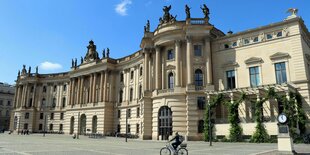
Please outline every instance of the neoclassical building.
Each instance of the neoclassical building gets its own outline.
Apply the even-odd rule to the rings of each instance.
[[[6,131],[9,130],[10,119],[12,107],[13,107],[13,102],[15,90],[15,87],[11,85],[0,82],[0,132],[4,130]]]
[[[310,35],[302,19],[294,13],[280,22],[236,33],[229,32],[226,34],[209,23],[209,10],[206,6],[202,9],[204,14],[204,18],[191,18],[188,7],[186,7],[186,20],[177,20],[169,11],[171,7],[165,6],[163,14],[156,29],[151,32],[149,20],[144,28],[144,35],[141,42],[139,51],[125,57],[117,59],[110,58],[108,49],[99,55],[94,42],[90,41],[85,55],[78,63],[76,58],[72,60],[72,68],[68,72],[52,74],[39,74],[37,68],[35,74],[24,66],[16,81],[16,92],[13,112],[11,122],[11,129],[15,131],[27,129],[33,132],[41,132],[45,130],[49,132],[63,132],[67,134],[101,133],[107,135],[126,132],[126,112],[127,114],[127,132],[142,139],[164,140],[175,131],[179,132],[189,140],[202,140],[203,134],[205,109],[211,95],[218,93],[229,94],[232,99],[239,94],[240,90],[245,91],[254,98],[260,98],[261,92],[266,86],[275,88],[277,92],[287,93],[291,90],[299,92],[303,98],[303,108],[308,118],[310,118],[310,98],[309,94],[310,66]],[[253,105],[249,102],[244,102],[239,106],[240,123],[243,128],[243,135],[252,135],[255,129]],[[265,126],[270,135],[277,135],[277,123],[276,118],[281,111],[281,105],[273,100],[264,105]],[[217,106],[214,117],[216,123],[214,131],[216,135],[229,135],[229,124],[227,120],[227,109],[223,106]],[[307,119],[307,129],[310,130],[309,119]]]

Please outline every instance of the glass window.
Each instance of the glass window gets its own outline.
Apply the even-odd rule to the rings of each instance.
[[[34,86],[31,86],[30,92],[33,93],[34,91]]]
[[[63,86],[63,91],[66,91],[67,87],[67,85],[65,83]]]
[[[64,108],[66,105],[66,97],[63,97],[62,102],[62,107]]]
[[[119,103],[122,103],[123,97],[123,92],[124,91],[120,90],[119,95]]]
[[[3,100],[0,100],[0,105],[3,105]]]
[[[272,34],[267,34],[267,39],[272,39],[273,35],[272,37]]]
[[[169,89],[173,89],[174,87],[174,77],[172,72],[171,71],[168,75],[168,87]]]
[[[235,47],[237,46],[237,42],[233,42],[232,46]]]
[[[43,124],[39,124],[39,130],[43,130]]]
[[[120,82],[123,82],[124,78],[124,74],[122,72],[120,75]]]
[[[25,113],[25,119],[29,119],[29,113]]]
[[[50,124],[49,126],[49,130],[53,130],[53,124]]]
[[[198,133],[203,133],[204,129],[204,120],[199,120],[198,123]]]
[[[131,116],[131,109],[128,109],[127,114],[128,118],[132,117]]]
[[[60,113],[60,119],[63,120],[64,118],[64,113]]]
[[[169,51],[168,49],[167,55],[168,53],[167,58],[169,60],[175,59],[174,58],[174,54],[172,49],[170,49]]]
[[[195,72],[195,86],[203,86],[203,75],[201,70],[199,69],[198,68]]]
[[[249,39],[244,39],[244,43],[245,45],[250,43]]]
[[[285,62],[280,62],[282,63],[276,63],[275,66],[276,82],[278,84],[286,83],[287,82],[286,69]]]
[[[127,133],[130,133],[131,131],[131,129],[130,131],[131,127],[129,123],[127,126]]]
[[[232,89],[236,88],[235,83],[235,71],[233,70],[228,70],[230,71],[226,71],[227,85],[227,89]]]
[[[197,56],[202,56],[202,45],[194,45],[194,55]]]
[[[9,117],[9,110],[6,110],[6,117]]]
[[[260,85],[260,81],[259,68],[258,66],[254,66],[256,67],[251,67],[249,68],[250,76],[250,83],[251,87],[258,87],[256,86]]]
[[[142,97],[142,85],[140,85],[139,88],[139,99],[143,98]]]
[[[46,91],[46,86],[43,86],[43,93],[46,93],[47,89]]]
[[[56,92],[57,88],[57,87],[58,86],[54,85],[53,91]]]
[[[24,129],[27,130],[28,128],[28,123],[25,123],[24,125]]]
[[[199,110],[204,110],[206,107],[205,101],[205,97],[197,97],[197,106]]]
[[[135,78],[134,77],[134,71],[131,71],[131,79]]]
[[[54,118],[54,113],[51,113],[50,118],[52,121]]]
[[[7,106],[11,106],[11,101],[7,101]]]
[[[139,119],[140,115],[140,108],[138,106],[137,111],[137,116]]]
[[[117,126],[117,133],[120,133],[121,129],[121,127],[119,123]]]
[[[140,129],[139,124],[136,124],[136,133],[138,134],[140,130],[138,129]]]
[[[117,116],[119,117],[117,118],[121,118],[121,110],[118,110]]]
[[[62,131],[63,129],[63,124],[60,124],[59,129],[59,131]]]
[[[281,31],[277,33],[277,37],[282,37],[282,31]]]
[[[43,113],[40,113],[40,119],[43,119],[43,115],[44,117]]]
[[[140,76],[144,75],[143,74],[143,67],[140,67]]]
[[[254,37],[253,42],[258,42],[258,37]]]
[[[128,100],[132,101],[133,99],[133,88],[130,88],[130,99]]]

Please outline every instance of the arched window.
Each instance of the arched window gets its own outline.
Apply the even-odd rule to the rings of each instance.
[[[123,92],[124,91],[120,90],[119,95],[119,103],[121,103],[123,99]]]
[[[174,77],[172,72],[171,71],[168,75],[168,87],[169,89],[173,89],[174,87]]]
[[[160,108],[158,114],[158,121],[159,135],[161,135],[161,140],[167,140],[169,135],[173,134],[172,133],[172,113],[171,109],[167,106],[164,106]]]
[[[201,70],[199,69],[198,68],[195,72],[195,86],[203,86],[203,74]]]
[[[203,133],[204,129],[204,120],[199,120],[198,123],[198,133]]]

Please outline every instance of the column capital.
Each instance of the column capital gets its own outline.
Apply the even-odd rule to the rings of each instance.
[[[162,46],[158,45],[155,46],[155,50],[157,53],[158,51],[159,53],[162,48]]]
[[[181,40],[175,40],[175,44],[176,46],[180,46],[181,44]]]

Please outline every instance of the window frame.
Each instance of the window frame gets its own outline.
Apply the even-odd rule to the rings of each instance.
[[[286,66],[286,62],[276,62],[278,63],[274,63],[275,73],[276,83],[278,84],[287,83],[287,75]],[[280,70],[277,70],[277,65],[280,65]],[[280,77],[278,77],[278,72],[280,72]],[[283,78],[284,76],[285,78],[285,79]],[[283,67],[284,64],[284,69]]]
[[[247,69],[249,69],[249,73],[250,87],[256,87],[260,85],[261,85],[261,76],[260,72],[261,72],[260,70],[260,66],[252,66]],[[255,83],[255,85],[253,85],[252,81],[252,77],[254,77]],[[255,70],[254,74],[251,73],[251,69],[255,69]]]
[[[226,70],[225,74],[226,72],[226,88],[229,89],[235,89],[236,87],[236,71],[233,69],[229,70]],[[233,73],[233,76],[229,77],[229,73]]]
[[[203,55],[203,45],[199,44],[194,44],[193,46],[194,56],[197,57],[202,57]],[[196,47],[200,47],[200,52],[198,49],[198,51],[194,48]],[[201,53],[196,53],[199,52]]]

